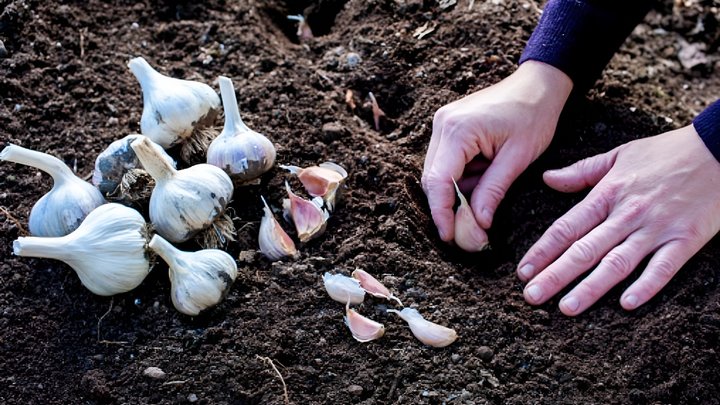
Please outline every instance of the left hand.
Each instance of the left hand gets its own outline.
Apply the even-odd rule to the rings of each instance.
[[[627,310],[632,310],[646,303],[664,287],[685,263],[720,230],[720,165],[699,137],[693,126],[683,128],[622,145],[609,152],[582,160],[566,168],[544,172],[544,181],[551,187],[562,192],[577,192],[589,186],[594,187],[585,199],[556,221],[529,250],[518,265],[518,275],[524,281],[529,281],[524,291],[526,302],[535,305],[542,304],[590,269],[596,267],[560,301],[559,307],[564,314],[572,316],[580,314],[630,274],[647,255],[653,255],[641,276],[621,295],[620,304]]]

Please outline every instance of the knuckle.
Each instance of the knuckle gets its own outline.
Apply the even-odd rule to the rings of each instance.
[[[609,205],[615,202],[618,198],[623,188],[622,184],[615,182],[606,182],[602,187],[600,191],[600,195],[604,202]]]
[[[558,273],[554,271],[546,271],[542,273],[542,283],[550,287],[549,290],[552,291],[557,291],[563,288],[565,284]]]
[[[666,259],[662,259],[657,261],[653,264],[652,271],[659,280],[664,283],[671,279],[676,273],[678,269],[672,262]]]
[[[485,191],[494,201],[501,201],[505,197],[506,191],[504,187],[496,183],[488,183]]]
[[[626,223],[634,223],[639,220],[648,212],[650,204],[647,201],[639,199],[634,200],[630,201],[623,206],[620,214],[621,216],[621,220]]]
[[[433,120],[434,122],[438,122],[439,123],[443,122],[449,111],[449,109],[447,105],[445,105],[437,110],[434,115]]]
[[[689,241],[693,241],[704,240],[704,234],[698,225],[694,224],[683,224],[677,231],[678,239]]]
[[[547,247],[544,243],[540,243],[532,247],[527,256],[531,258],[529,261],[533,261],[532,257],[545,264],[555,258],[551,256]]]
[[[602,261],[604,267],[615,276],[614,279],[623,279],[627,277],[632,270],[631,265],[628,259],[624,256],[617,253],[609,252]]]
[[[604,293],[604,292],[599,286],[595,286],[590,283],[586,281],[582,281],[577,287],[582,296],[584,296],[588,302],[592,302],[593,303],[600,299]]]
[[[572,244],[569,250],[570,257],[576,264],[585,265],[591,265],[596,262],[597,258],[597,252],[595,246],[588,242],[584,240],[578,240]]]
[[[549,230],[549,233],[553,239],[557,242],[566,246],[574,241],[578,239],[577,233],[574,228],[567,219],[563,218],[559,218],[552,224]]]

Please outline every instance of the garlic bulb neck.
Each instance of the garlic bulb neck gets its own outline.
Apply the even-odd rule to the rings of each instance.
[[[157,71],[142,57],[137,57],[132,59],[128,62],[128,66],[133,74],[137,79],[143,89],[149,89],[155,86],[156,81],[164,79],[165,77]]]
[[[177,267],[176,258],[177,256],[183,252],[176,248],[172,244],[161,237],[156,235],[149,241],[148,247],[156,253],[171,267]],[[182,271],[182,267],[177,270]]]
[[[224,76],[220,76],[218,80],[220,89],[223,106],[225,117],[224,129],[221,135],[229,136],[233,136],[240,132],[250,131],[250,128],[245,124],[241,118],[232,80]]]
[[[131,143],[132,148],[145,169],[155,180],[156,182],[160,183],[173,177],[177,174],[177,170],[173,166],[163,155],[157,148],[149,138],[142,136]]]
[[[13,251],[14,255],[18,256],[40,258],[46,258],[65,261],[70,253],[67,247],[69,241],[67,235],[60,237],[23,237],[13,242]]]
[[[10,144],[0,152],[0,160],[3,160],[34,167],[47,173],[53,178],[55,184],[59,184],[69,179],[77,178],[66,164],[59,159],[48,154],[27,149],[13,144]]]

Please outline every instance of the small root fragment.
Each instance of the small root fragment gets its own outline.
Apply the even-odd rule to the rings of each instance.
[[[368,96],[371,101],[372,105],[372,109],[374,122],[376,131],[380,131],[380,117],[386,117],[385,112],[380,108],[376,99],[373,93],[369,91]]]
[[[211,226],[199,233],[195,238],[200,244],[203,249],[224,249],[230,241],[235,241],[235,236],[236,232],[234,224],[230,216],[227,212],[222,215],[217,217]]]
[[[182,145],[180,149],[180,157],[183,162],[190,164],[205,163],[205,156],[210,143],[220,134],[221,130],[219,127],[211,126],[207,126],[205,127],[196,127],[192,134]]]
[[[14,223],[18,230],[18,234],[21,236],[28,236],[29,232],[23,227],[21,222],[11,214],[7,208],[3,206],[0,206],[0,213],[2,213],[6,218],[6,220],[8,220]]]
[[[274,364],[273,360],[267,357],[256,355],[256,358],[265,362],[269,364],[275,372],[279,378],[282,384],[285,404],[290,404],[289,395],[288,396],[287,386],[282,375]]]
[[[111,311],[113,307],[114,301],[114,297],[111,297],[111,299],[110,304],[108,309],[99,319],[97,323],[97,343],[101,342],[101,332],[100,330],[102,321]]]
[[[152,191],[155,186],[155,181],[145,170],[134,168],[129,170],[122,176],[121,181],[117,188],[106,196],[109,200],[130,203],[143,203],[149,201]]]

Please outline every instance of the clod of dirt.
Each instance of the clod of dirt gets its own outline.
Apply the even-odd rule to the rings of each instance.
[[[322,125],[322,131],[323,137],[325,142],[331,142],[340,139],[349,135],[350,133],[348,129],[344,127],[338,122],[329,122]]]
[[[150,378],[155,379],[163,379],[167,376],[165,372],[161,369],[157,367],[154,367],[150,366],[152,367],[147,367],[143,372],[144,375]]]
[[[489,361],[493,358],[494,354],[494,352],[490,347],[486,346],[482,346],[478,348],[478,356],[484,361]]]
[[[356,396],[360,396],[363,392],[363,387],[353,384],[355,385],[350,385],[347,389],[347,391],[351,394]]]

